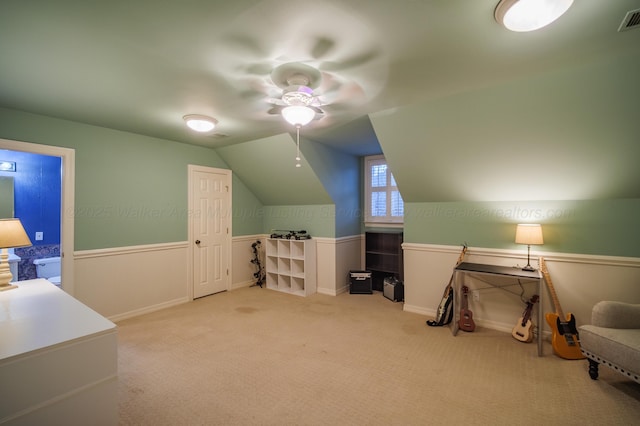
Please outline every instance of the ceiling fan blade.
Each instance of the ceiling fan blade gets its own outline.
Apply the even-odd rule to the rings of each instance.
[[[334,40],[322,36],[318,37],[315,43],[311,49],[311,56],[316,60],[318,60],[325,56],[334,49],[336,44]]]
[[[272,104],[281,106],[285,106],[285,103],[280,98],[268,97],[266,100],[266,102]]]
[[[269,114],[281,114],[283,107],[284,106],[276,105],[272,107],[266,112]]]
[[[380,55],[380,50],[377,48],[373,48],[353,57],[342,60],[338,62],[334,61],[327,61],[320,64],[320,69],[328,71],[339,71],[348,69],[363,65],[371,62]]]

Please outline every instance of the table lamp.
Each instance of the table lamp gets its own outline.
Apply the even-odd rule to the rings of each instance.
[[[518,224],[516,230],[516,235],[515,240],[516,244],[525,244],[528,246],[527,265],[521,270],[528,271],[536,271],[530,264],[530,244],[539,245],[543,244],[543,240],[542,229],[540,224]]]
[[[0,219],[0,246],[1,250],[0,259],[0,291],[4,291],[16,288],[18,287],[9,283],[12,281],[13,276],[10,270],[8,259],[9,259],[8,248],[23,247],[29,246],[32,244],[23,227],[19,219],[13,218],[11,219]]]

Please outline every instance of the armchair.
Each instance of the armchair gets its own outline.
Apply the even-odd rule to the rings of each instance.
[[[589,364],[589,375],[595,381],[598,377],[598,366],[603,364],[639,383],[640,383],[640,304],[634,304],[612,301],[602,301],[593,306],[591,324],[579,327],[580,340],[582,353],[587,357]]]

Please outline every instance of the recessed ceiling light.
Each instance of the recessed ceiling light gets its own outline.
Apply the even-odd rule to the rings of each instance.
[[[190,115],[185,115],[183,118],[187,126],[193,130],[199,132],[205,133],[213,130],[218,122],[216,119],[202,115],[192,114]]]
[[[524,32],[536,30],[550,24],[564,14],[572,4],[574,0],[501,0],[495,9],[494,16],[497,21],[511,31],[520,32]]]

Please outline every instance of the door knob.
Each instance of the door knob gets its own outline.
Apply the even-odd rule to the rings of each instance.
[[[195,243],[196,244],[198,245],[202,242],[200,240],[196,240]]]

